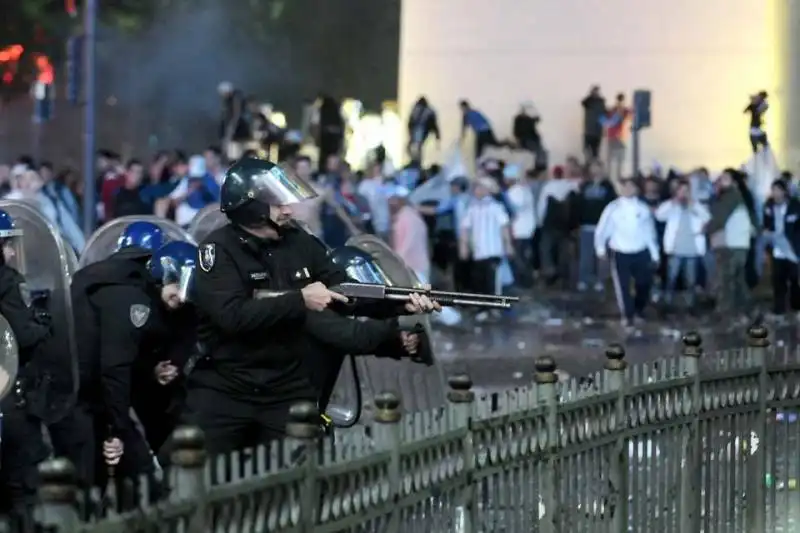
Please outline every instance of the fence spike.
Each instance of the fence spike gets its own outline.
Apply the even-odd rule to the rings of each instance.
[[[391,424],[399,422],[401,418],[400,404],[401,402],[399,397],[395,392],[387,391],[377,395],[374,402],[377,409],[374,418],[375,422],[383,424]]]
[[[474,401],[475,395],[472,389],[473,383],[468,374],[458,374],[451,376],[448,380],[448,384],[451,390],[447,394],[447,399],[452,403],[470,403]]]

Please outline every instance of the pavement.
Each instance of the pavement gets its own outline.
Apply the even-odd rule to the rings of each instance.
[[[479,323],[470,318],[461,326],[455,328],[436,326],[434,332],[438,358],[446,375],[463,372],[470,375],[477,389],[493,390],[531,383],[536,358],[545,355],[553,356],[561,373],[570,376],[584,376],[602,369],[606,359],[604,351],[609,344],[618,343],[625,347],[627,361],[632,364],[651,361],[680,355],[682,335],[689,331],[700,332],[707,353],[723,349],[740,348],[746,345],[748,322],[711,316],[706,310],[690,314],[690,309],[680,306],[667,316],[651,310],[645,323],[630,334],[621,327],[617,307],[611,294],[563,292],[524,294],[513,312],[489,323]],[[789,323],[771,331],[776,345],[796,344],[797,326]]]

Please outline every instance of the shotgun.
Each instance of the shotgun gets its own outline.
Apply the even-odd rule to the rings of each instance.
[[[381,300],[408,301],[413,293],[423,294],[433,301],[443,306],[464,307],[473,307],[493,309],[510,309],[514,303],[520,302],[518,297],[489,295],[485,294],[455,292],[391,286],[376,284],[367,284],[346,282],[330,289],[350,298],[360,299]]]

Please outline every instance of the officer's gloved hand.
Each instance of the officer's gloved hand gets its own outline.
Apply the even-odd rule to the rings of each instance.
[[[43,309],[39,308],[34,308],[34,321],[41,325],[45,326],[50,327],[52,323],[52,315],[47,311]]]

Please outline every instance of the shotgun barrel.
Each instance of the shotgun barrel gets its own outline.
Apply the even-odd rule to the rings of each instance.
[[[427,290],[418,288],[400,287],[375,284],[349,283],[343,283],[331,289],[349,298],[404,301],[408,301],[412,294],[423,294],[443,306],[488,308],[493,309],[509,309],[520,300],[517,297],[433,290]]]

